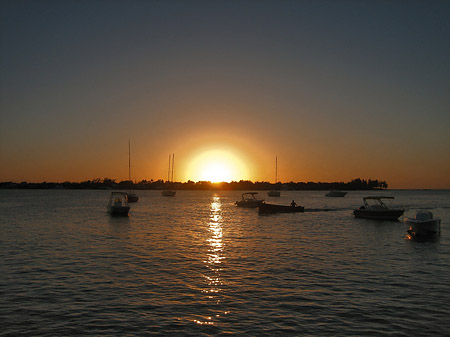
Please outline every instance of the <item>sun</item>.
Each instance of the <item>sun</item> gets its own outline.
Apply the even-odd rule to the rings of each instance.
[[[226,150],[218,150],[207,150],[194,157],[188,168],[188,175],[190,180],[197,181],[209,181],[214,183],[225,182],[238,181],[247,177],[247,166],[237,156],[230,151]]]

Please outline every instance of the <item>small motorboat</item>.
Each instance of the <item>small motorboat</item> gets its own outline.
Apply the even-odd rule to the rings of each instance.
[[[409,225],[408,232],[411,236],[419,237],[428,236],[439,235],[441,231],[440,223],[441,225],[441,219],[433,218],[432,212],[428,211],[417,211],[413,218],[406,218],[405,222]]]
[[[265,214],[282,213],[303,212],[304,212],[304,207],[295,205],[281,205],[273,204],[263,203],[259,205],[259,214]]]
[[[130,209],[130,207],[128,204],[128,197],[127,193],[123,192],[112,192],[109,201],[107,208],[107,212],[112,215],[120,215],[127,216]]]
[[[242,199],[235,202],[236,206],[240,207],[251,208],[256,208],[261,205],[264,201],[263,199],[258,199],[256,198],[257,192],[247,192],[242,194]]]
[[[333,190],[332,190],[325,195],[327,197],[344,197],[347,193],[348,192]]]
[[[404,213],[404,209],[396,208],[391,208],[387,206],[383,201],[383,199],[394,199],[394,197],[388,196],[371,196],[369,197],[364,197],[363,199],[364,205],[357,209],[353,211],[353,215],[357,218],[375,219],[384,220],[397,220]]]

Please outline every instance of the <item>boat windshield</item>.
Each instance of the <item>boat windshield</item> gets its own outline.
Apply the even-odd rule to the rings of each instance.
[[[112,192],[111,195],[109,203],[110,205],[119,206],[127,206],[128,202],[128,198],[126,193],[118,192]]]
[[[366,208],[371,209],[387,209],[389,208],[385,203],[383,200],[390,199],[392,198],[365,198],[364,201]]]
[[[258,199],[254,196],[258,193],[245,193],[243,194],[242,195],[242,199],[248,201],[252,200],[256,200]]]

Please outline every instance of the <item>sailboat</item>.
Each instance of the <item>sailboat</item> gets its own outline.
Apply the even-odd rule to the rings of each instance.
[[[280,197],[280,191],[278,190],[272,190],[268,192],[268,196],[273,197]],[[277,164],[277,158],[276,156],[275,167],[275,184],[279,183],[278,182]]]
[[[173,180],[174,164],[174,154],[170,155],[169,153],[169,161],[168,178],[168,182],[171,186],[173,184]],[[168,196],[172,197],[176,195],[176,191],[175,191],[171,189],[166,189],[168,190],[163,190],[162,193],[163,196]]]
[[[139,200],[139,196],[134,193],[132,193],[131,186],[132,188],[131,171],[131,164],[130,147],[130,140],[129,142],[129,178],[130,190],[128,194],[128,202],[136,202]]]

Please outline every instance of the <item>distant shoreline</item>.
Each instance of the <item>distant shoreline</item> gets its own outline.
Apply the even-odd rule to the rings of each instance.
[[[109,190],[161,190],[169,188],[176,190],[278,190],[342,190],[346,191],[357,190],[384,190],[388,188],[388,184],[384,181],[357,178],[347,182],[290,182],[284,183],[254,182],[247,180],[228,182],[213,183],[208,181],[193,182],[193,181],[171,183],[163,180],[149,181],[133,182],[128,180],[117,182],[112,179],[104,178],[106,179],[97,179],[80,182],[62,182],[64,183],[50,182],[33,183],[25,182],[18,183],[12,182],[0,182],[0,189],[89,189],[96,190],[100,189]]]

